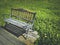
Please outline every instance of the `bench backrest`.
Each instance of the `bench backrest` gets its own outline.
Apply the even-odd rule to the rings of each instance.
[[[20,8],[18,9],[14,8],[16,9],[12,8],[11,9],[11,17],[13,18],[17,18],[15,19],[21,20],[21,19],[29,23],[33,23],[35,18],[36,13],[35,12],[31,12],[27,10]]]

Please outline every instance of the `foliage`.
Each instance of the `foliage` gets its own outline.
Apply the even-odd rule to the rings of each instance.
[[[38,42],[36,42],[37,45],[59,45],[60,43],[59,44],[60,40],[60,37],[58,36],[60,33],[59,34],[60,27],[59,29],[57,23],[59,23],[55,20],[49,20],[48,18],[46,19],[42,19],[44,20],[40,19],[40,21],[37,22],[36,20],[37,24],[36,22],[37,25],[35,25],[35,29],[39,32],[40,38],[39,37]],[[37,44],[37,43],[38,43],[39,44]]]

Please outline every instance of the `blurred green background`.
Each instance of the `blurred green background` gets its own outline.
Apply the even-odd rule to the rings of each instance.
[[[31,11],[33,11],[37,13],[36,16],[36,18],[34,24],[34,30],[38,31],[39,33],[40,38],[36,40],[38,41],[35,42],[35,45],[60,45],[60,0],[0,0],[0,25],[4,25],[4,16],[6,16],[2,14],[10,14],[10,9],[13,8],[22,8],[27,9]]]

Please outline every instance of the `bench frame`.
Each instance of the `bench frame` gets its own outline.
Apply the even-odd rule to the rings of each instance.
[[[24,28],[26,30],[32,29],[32,28],[34,24],[35,17],[36,13],[35,12],[31,12],[27,10],[20,8],[19,9],[15,8],[11,8],[11,12],[10,17],[11,18],[14,16],[12,14],[13,10],[23,12],[25,12],[33,15],[33,19],[31,20],[26,19],[22,18],[20,18],[27,21],[28,22],[24,22],[28,24],[29,21],[31,24],[30,28],[28,25],[27,25],[21,28]],[[8,20],[7,22],[5,18],[6,25],[8,22],[9,24]],[[18,16],[17,15],[17,17],[18,17]],[[13,25],[14,25],[14,24],[13,23]]]

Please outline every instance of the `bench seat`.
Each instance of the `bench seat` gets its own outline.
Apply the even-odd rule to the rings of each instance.
[[[31,24],[26,23],[22,21],[17,20],[12,18],[7,18],[9,19],[5,19],[5,22],[7,22],[17,26],[23,28],[27,28],[28,26],[28,28],[32,26]]]

